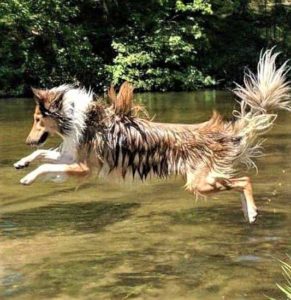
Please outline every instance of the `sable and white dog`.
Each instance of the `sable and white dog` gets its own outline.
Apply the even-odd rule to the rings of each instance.
[[[196,125],[156,123],[138,117],[138,107],[132,104],[133,88],[127,81],[122,85],[118,94],[111,88],[108,94],[111,101],[110,105],[95,100],[92,92],[66,85],[47,90],[33,89],[36,102],[33,126],[26,141],[28,145],[42,145],[50,134],[58,134],[63,138],[63,142],[57,150],[37,150],[14,164],[17,169],[27,167],[33,160],[40,159],[46,162],[20,180],[21,184],[28,185],[32,183],[41,175],[48,174],[88,175],[94,167],[104,174],[114,173],[124,177],[128,175],[145,179],[150,175],[166,177],[172,174],[179,174],[185,177],[187,190],[198,195],[206,195],[220,191],[233,190],[240,192],[246,218],[251,223],[256,220],[257,212],[253,197],[251,181],[249,177],[236,177],[240,165],[255,166],[251,158],[260,154],[260,144],[256,139],[271,128],[277,115],[275,112],[280,109],[291,110],[289,98],[290,86],[286,80],[287,66],[285,62],[279,69],[275,65],[277,54],[268,49],[260,58],[256,75],[250,72],[245,75],[244,86],[238,85],[234,92],[240,99],[240,110],[232,112],[236,121],[224,121],[220,115],[215,112],[209,121]]]

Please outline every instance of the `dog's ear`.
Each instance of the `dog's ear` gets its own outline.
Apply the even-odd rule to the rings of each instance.
[[[115,105],[115,104],[117,100],[117,96],[113,85],[112,84],[108,90],[108,96],[111,102],[111,104]]]
[[[36,101],[39,102],[45,102],[47,100],[48,94],[48,90],[36,89],[32,87],[31,89],[35,98]]]
[[[117,100],[115,104],[115,110],[117,113],[130,114],[132,108],[133,92],[134,88],[133,85],[126,81],[121,85],[119,92],[117,96]]]
[[[61,92],[59,92],[48,94],[48,99],[47,101],[48,109],[52,111],[55,110],[60,110],[62,106],[62,101],[64,93],[62,90]]]

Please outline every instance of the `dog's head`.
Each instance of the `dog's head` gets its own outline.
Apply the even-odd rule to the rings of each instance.
[[[50,134],[53,135],[57,133],[62,134],[65,127],[69,125],[69,120],[65,120],[65,117],[61,114],[62,98],[64,94],[64,91],[59,91],[54,89],[50,90],[46,90],[36,89],[32,88],[36,105],[34,113],[34,120],[32,128],[26,140],[26,144],[36,146],[43,144],[47,139]]]

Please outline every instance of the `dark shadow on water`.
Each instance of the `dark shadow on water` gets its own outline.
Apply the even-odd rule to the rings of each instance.
[[[14,195],[10,197],[5,195],[5,198],[3,197],[4,200],[11,200],[9,199],[13,200],[8,202],[4,203],[1,203],[1,206],[4,207],[17,204],[24,203],[32,201],[38,201],[43,197],[48,197],[56,195],[64,194],[68,192],[72,192],[76,189],[74,188],[64,188],[61,190],[52,190],[51,192],[43,194],[38,194],[26,197],[18,197],[17,200],[14,200],[16,197]],[[23,194],[27,194],[25,192],[25,190]],[[30,194],[28,193],[27,193],[28,195]]]
[[[252,224],[248,224],[246,220],[244,219],[242,210],[238,207],[233,207],[233,205],[221,205],[218,207],[198,207],[167,214],[171,217],[171,222],[175,224],[179,224],[200,225],[204,223],[216,223],[220,226],[230,227],[241,226],[238,228],[251,228],[255,229],[264,228],[280,228],[287,218],[287,214],[277,212],[276,214],[261,210],[259,213],[256,223]]]
[[[10,197],[6,195],[5,194],[5,199],[3,196],[3,199],[8,200],[13,199],[13,200],[5,203],[1,203],[1,207],[5,207],[17,204],[24,204],[22,203],[37,201],[38,203],[41,198],[51,197],[57,195],[65,194],[70,192],[74,192],[76,191],[76,187],[62,188],[64,187],[60,186],[61,189],[52,189],[50,192],[42,194],[38,194],[26,197],[18,197],[16,198],[14,195]],[[83,183],[80,185],[78,185],[77,189],[78,191],[89,188],[97,184],[87,183]],[[31,188],[29,187],[22,187],[21,185],[21,188]],[[18,200],[14,200],[15,198]]]
[[[11,160],[12,159],[1,159],[0,162],[0,166],[3,167],[11,167],[11,169],[14,167],[12,166],[13,164]]]
[[[36,299],[48,299],[55,297],[63,291],[71,296],[75,296],[79,294],[82,287],[90,278],[93,282],[97,282],[103,278],[105,269],[107,271],[115,267],[120,260],[118,256],[110,255],[106,257],[87,257],[75,259],[74,261],[61,262],[52,260],[47,260],[45,269],[42,264],[40,265],[35,264],[33,265],[27,265],[25,271],[29,272],[37,270],[37,275],[33,277],[33,280],[29,281],[23,277],[18,284],[12,285],[7,284],[4,286],[0,287],[0,296],[7,297],[12,296],[14,297],[23,294],[30,294],[32,290],[37,295]]]
[[[12,238],[35,235],[44,231],[54,231],[61,234],[63,231],[88,232],[96,232],[101,230],[106,226],[125,219],[131,216],[133,209],[138,208],[140,204],[132,203],[92,202],[88,203],[77,203],[59,204],[23,210],[18,212],[7,213],[1,214],[0,225],[0,231],[2,235]]]
[[[13,296],[30,293],[33,290],[38,299],[48,299],[56,297],[64,293],[70,297],[77,297],[82,294],[82,299],[126,299],[130,295],[138,295],[142,293],[143,289],[150,286],[159,287],[162,281],[163,275],[154,271],[116,273],[112,283],[107,283],[103,280],[107,273],[117,268],[127,259],[131,257],[141,256],[141,253],[108,252],[105,256],[88,256],[84,255],[83,258],[74,259],[73,261],[62,262],[51,260],[47,261],[44,269],[42,265],[32,265],[26,267],[26,271],[37,270],[34,274],[32,280],[24,282],[21,288],[16,285],[0,290],[0,296]],[[83,285],[88,285],[84,296]]]
[[[149,291],[156,289],[161,289],[172,282],[176,285],[187,291],[195,289],[218,293],[229,279],[237,278],[241,280],[250,273],[258,279],[265,269],[264,263],[259,261],[248,262],[236,261],[237,257],[253,253],[254,249],[259,250],[259,254],[269,254],[274,248],[266,250],[263,242],[262,247],[247,244],[249,232],[254,231],[256,237],[261,235],[261,230],[266,226],[274,231],[279,230],[286,217],[283,213],[274,215],[264,211],[262,221],[253,226],[244,223],[241,210],[226,205],[221,207],[195,208],[167,214],[170,226],[181,225],[188,225],[194,228],[196,224],[206,227],[208,222],[226,228],[236,227],[240,230],[232,233],[232,240],[224,240],[222,236],[228,232],[221,232],[220,236],[214,235],[205,237],[189,235],[183,237],[183,244],[180,239],[168,240],[163,237],[155,244],[138,250],[128,250],[115,247],[103,251],[88,249],[76,256],[74,252],[67,252],[65,256],[48,258],[39,264],[27,265],[24,270],[25,274],[33,274],[33,278],[24,282],[19,292],[15,286],[10,289],[11,296],[26,294],[33,290],[38,299],[46,299],[61,296],[65,293],[69,297],[82,297],[82,299],[128,299],[142,296]],[[60,231],[71,230],[77,232],[96,232],[113,223],[129,218],[139,204],[133,203],[92,202],[94,203],[79,203],[52,205],[3,215],[0,224],[3,234],[14,239],[17,235],[28,236],[48,230]],[[259,284],[258,289],[254,289],[250,293],[256,296],[261,292]],[[225,272],[227,276],[216,280],[217,275]],[[10,232],[6,224],[11,224],[15,229]],[[221,246],[220,242],[228,242],[227,246]],[[240,299],[239,295],[235,295],[232,299]],[[197,243],[201,247],[194,247]]]

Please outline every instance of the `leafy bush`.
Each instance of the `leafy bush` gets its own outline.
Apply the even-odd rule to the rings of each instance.
[[[0,53],[0,95],[21,95],[27,93],[31,85],[36,86],[49,87],[63,83],[79,82],[100,91],[112,81],[118,83],[125,79],[133,81],[139,90],[190,90],[219,84],[226,85],[235,80],[239,80],[244,66],[254,66],[261,48],[278,43],[286,55],[290,49],[290,26],[288,22],[290,11],[283,6],[276,5],[267,11],[253,6],[254,1],[242,0],[219,1],[215,0],[99,0],[7,0],[0,2],[0,36],[1,40]]]

